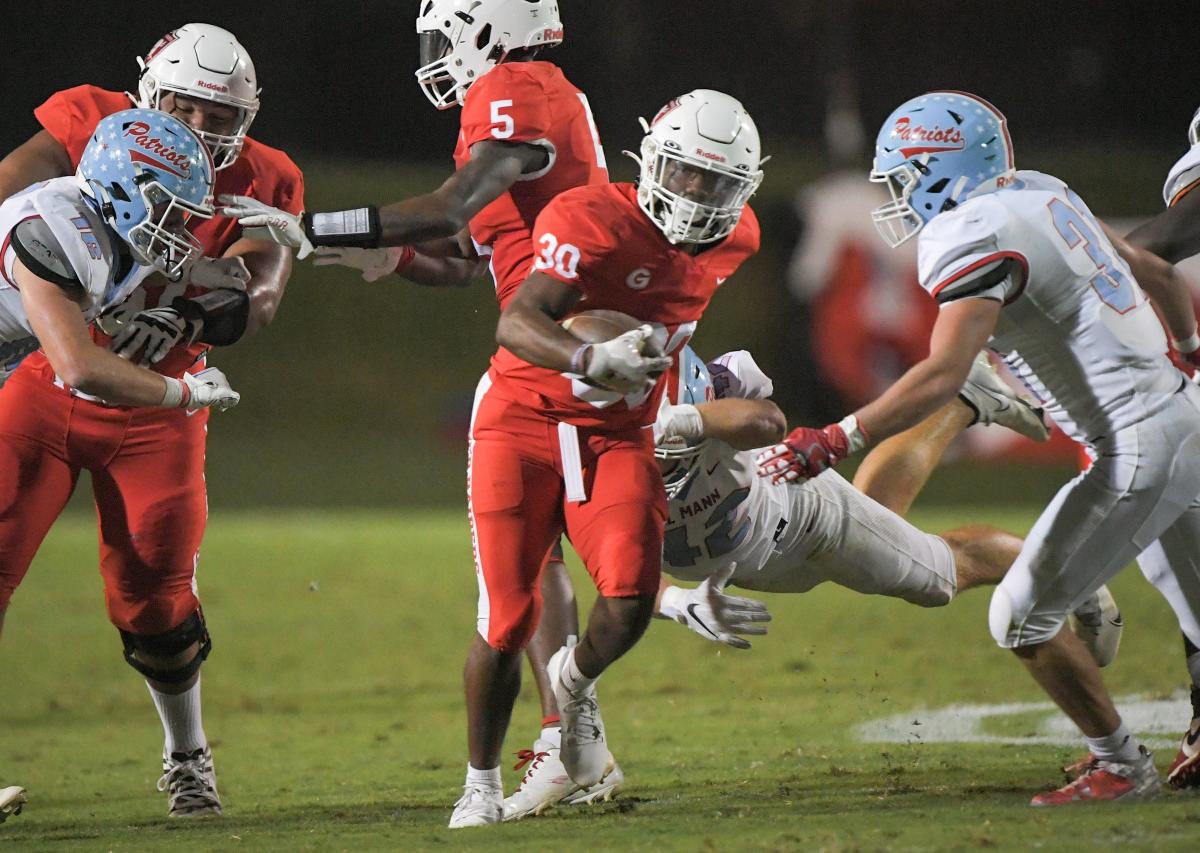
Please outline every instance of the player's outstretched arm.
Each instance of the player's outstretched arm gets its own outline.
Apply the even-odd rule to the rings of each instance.
[[[117,405],[197,409],[211,404],[223,409],[237,404],[240,396],[230,388],[222,373],[214,368],[183,380],[165,377],[134,365],[94,344],[77,303],[66,289],[31,272],[18,260],[14,265],[14,273],[31,327],[56,374],[69,386]]]
[[[372,249],[363,249],[351,247],[321,247],[316,250],[316,266],[340,265],[359,270],[364,281],[374,282],[394,275],[419,285],[433,287],[464,287],[486,273],[487,265],[484,259],[428,254],[416,247],[403,246]]]
[[[75,171],[66,150],[48,131],[41,130],[0,161],[0,202],[35,183],[71,174]]]
[[[654,427],[656,444],[671,438],[695,439],[712,438],[723,441],[737,450],[747,450],[774,444],[782,440],[787,430],[785,416],[775,403],[769,400],[736,398],[732,397],[695,405],[662,403]]]
[[[515,183],[523,173],[535,171],[544,163],[547,155],[544,149],[521,143],[480,142],[473,147],[471,159],[435,191],[382,208],[370,206],[348,210],[295,215],[247,197],[222,195],[220,213],[237,219],[250,235],[297,249],[302,260],[318,246],[342,246],[377,249],[382,246],[404,246],[454,236],[467,226],[471,218]]]
[[[1002,305],[1000,301],[988,298],[965,298],[942,305],[931,336],[929,356],[910,369],[877,399],[841,421],[821,429],[802,427],[793,430],[783,442],[759,454],[756,460],[760,476],[771,478],[773,482],[793,482],[816,476],[874,441],[878,442],[918,424],[955,398],[967,377],[974,359],[983,348],[995,327]]]
[[[1200,191],[1194,189],[1178,197],[1175,203],[1127,235],[1127,241],[1171,263],[1175,263],[1200,253]]]
[[[1133,242],[1132,237],[1124,238],[1117,234],[1106,224],[1102,223],[1106,235],[1129,266],[1135,278],[1152,303],[1168,330],[1176,347],[1192,364],[1200,364],[1200,338],[1197,334],[1197,323],[1188,282],[1172,263]]]

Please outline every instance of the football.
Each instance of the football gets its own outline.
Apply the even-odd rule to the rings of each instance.
[[[566,318],[561,322],[562,328],[584,343],[602,343],[644,325],[642,321],[620,311],[598,309],[581,312]],[[656,333],[642,343],[641,353],[648,357],[662,356],[666,337]],[[661,372],[650,375],[658,376]]]

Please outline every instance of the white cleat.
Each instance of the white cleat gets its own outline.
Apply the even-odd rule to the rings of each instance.
[[[559,710],[562,735],[560,758],[571,780],[581,787],[590,787],[602,781],[615,768],[615,762],[607,747],[603,723],[600,713],[594,684],[579,693],[569,691],[562,679],[562,671],[571,650],[571,646],[564,646],[553,655],[546,668],[552,684]]]
[[[4,822],[10,815],[14,816],[20,814],[24,805],[27,801],[25,789],[18,786],[0,787],[0,823]]]
[[[450,829],[476,827],[500,823],[503,819],[504,799],[501,789],[468,784],[464,786],[464,793],[456,803],[448,825]]]
[[[1102,586],[1070,615],[1068,620],[1070,628],[1092,655],[1097,665],[1102,668],[1107,666],[1116,658],[1123,630],[1123,620],[1116,603],[1107,586]]]
[[[522,760],[516,770],[528,763],[528,768],[517,790],[504,801],[504,820],[509,821],[539,815],[572,794],[580,790],[579,786],[571,780],[561,759],[560,749],[551,741],[539,738],[535,743],[532,750],[522,750],[518,755]]]
[[[612,771],[600,782],[592,786],[580,789],[564,798],[558,805],[580,805],[611,801],[622,789],[625,780],[622,769],[614,762]]]
[[[985,352],[981,352],[975,359],[966,381],[959,392],[959,398],[977,414],[974,424],[997,424],[1036,441],[1046,441],[1050,434],[1044,418],[1044,410],[1007,385],[1001,378]]]
[[[169,803],[168,818],[185,818],[221,815],[222,811],[217,788],[211,750],[207,746],[189,753],[177,752],[163,755],[163,774],[157,782],[157,789],[168,793]]]

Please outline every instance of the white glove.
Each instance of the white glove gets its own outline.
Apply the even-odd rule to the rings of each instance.
[[[322,246],[315,249],[318,258],[314,262],[314,266],[342,265],[362,271],[362,278],[368,282],[374,282],[395,272],[407,253],[406,247],[388,247],[373,249],[367,249],[351,247],[332,247]]]
[[[223,289],[245,291],[251,276],[242,257],[213,258],[203,257],[190,263],[185,269],[183,279],[185,283],[208,290]]]
[[[221,215],[238,219],[245,236],[251,239],[262,239],[298,249],[297,257],[302,260],[314,251],[314,247],[306,235],[301,217],[273,207],[246,196],[222,194],[219,198],[222,206],[217,209]]]
[[[689,404],[674,405],[667,402],[665,396],[653,426],[654,445],[659,446],[672,439],[678,438],[686,440],[698,439],[704,436],[703,418],[695,405]]]
[[[586,377],[598,385],[625,394],[641,392],[655,381],[651,374],[660,373],[670,367],[672,360],[669,356],[646,357],[641,354],[644,342],[654,334],[652,327],[646,324],[608,341],[590,345],[590,361],[585,370]]]
[[[723,589],[736,569],[736,563],[732,563],[718,570],[694,589],[670,586],[663,590],[658,611],[662,616],[673,619],[706,639],[741,649],[751,648],[750,642],[737,634],[765,635],[768,628],[757,623],[771,622],[771,616],[764,603],[757,600],[724,594]]]
[[[140,350],[141,356],[137,362],[142,365],[157,364],[178,344],[191,345],[199,329],[198,325],[188,322],[172,307],[163,307],[143,310],[121,325],[110,346],[111,351],[122,358],[133,360]]]
[[[219,411],[224,411],[238,404],[241,395],[231,388],[227,379],[219,369],[212,367],[193,374],[184,373],[182,380],[167,377],[167,390],[161,405],[172,408],[185,408],[189,411],[195,411],[207,407],[214,407]]]
[[[715,396],[719,399],[730,397],[759,400],[771,398],[773,391],[773,382],[765,374],[748,351],[740,350],[726,353],[707,364],[713,383]]]

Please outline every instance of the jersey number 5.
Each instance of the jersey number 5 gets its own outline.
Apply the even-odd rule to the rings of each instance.
[[[502,112],[506,108],[510,108],[514,105],[511,99],[491,101],[490,106],[490,114],[492,126],[491,133],[495,139],[506,139],[513,136],[515,129],[515,122],[512,116]]]

